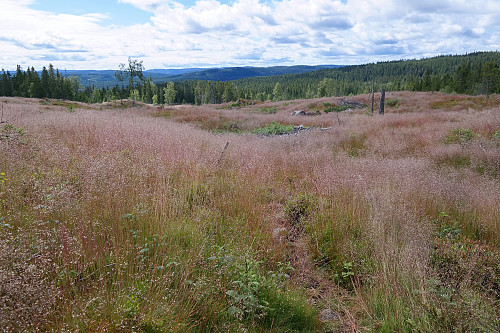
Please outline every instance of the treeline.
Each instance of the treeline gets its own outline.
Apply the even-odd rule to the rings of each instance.
[[[437,91],[449,93],[461,93],[475,95],[479,94],[500,93],[500,52],[479,52],[466,55],[450,56],[442,56],[419,60],[404,60],[354,66],[348,66],[335,69],[328,69],[296,75],[286,75],[262,78],[249,78],[232,82],[239,90],[243,91],[250,97],[272,96],[276,90],[276,84],[280,84],[282,90],[281,97],[287,99],[353,95],[370,92],[373,79],[377,89],[385,88],[390,91],[406,90],[411,91]]]
[[[482,94],[500,93],[500,52],[478,52],[466,55],[442,56],[419,60],[403,60],[321,70],[302,74],[291,74],[266,77],[257,77],[225,82],[217,81],[187,81],[175,82],[175,88],[178,92],[175,102],[180,103],[184,102],[197,104],[229,102],[241,98],[257,100],[284,100],[321,97],[354,95],[370,92],[373,79],[376,89],[384,88],[389,91],[434,91],[475,95]]]
[[[13,76],[8,71],[2,70],[0,77],[0,96],[14,96],[36,98],[45,98],[68,99],[73,100],[82,98],[79,79],[73,76],[69,77],[64,76],[50,64],[48,69],[44,67],[40,75],[33,67],[29,68],[24,72],[18,64],[16,72]]]
[[[170,104],[174,103],[211,104],[235,101],[240,98],[258,100],[284,100],[333,96],[353,95],[370,92],[373,79],[377,90],[383,88],[389,91],[407,90],[412,91],[437,91],[449,93],[480,94],[500,93],[500,52],[478,52],[473,54],[450,56],[442,56],[418,60],[403,60],[327,69],[301,74],[291,74],[266,77],[259,77],[230,81],[208,81],[196,80],[156,83],[151,78],[137,83],[135,87],[120,85],[105,88],[89,87],[84,88],[76,76],[67,77],[49,65],[48,69],[44,67],[40,74],[32,67],[24,71],[19,65],[14,76],[2,69],[0,84],[0,96],[11,96],[66,99],[92,103],[135,97],[139,101],[150,104]]]

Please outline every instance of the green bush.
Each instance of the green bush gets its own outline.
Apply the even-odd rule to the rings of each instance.
[[[284,125],[275,121],[272,121],[274,122],[265,125],[264,127],[258,128],[252,131],[253,134],[268,135],[278,135],[288,133],[292,131],[293,131],[294,126],[292,125]]]

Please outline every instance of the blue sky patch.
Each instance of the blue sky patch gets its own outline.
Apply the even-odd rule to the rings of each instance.
[[[150,17],[154,14],[142,10],[126,3],[120,3],[115,0],[83,0],[79,1],[57,0],[39,0],[32,4],[29,8],[60,14],[82,15],[89,14],[102,14],[110,17],[102,21],[102,25],[111,25],[126,26],[136,24],[143,24],[149,21]]]

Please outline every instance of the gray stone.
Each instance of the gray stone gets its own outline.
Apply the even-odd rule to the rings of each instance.
[[[273,230],[273,236],[272,234],[273,239],[277,239],[281,243],[282,241],[286,236],[288,232],[287,228],[282,227],[278,227]]]
[[[328,308],[323,310],[320,313],[320,320],[324,322],[340,320],[340,318],[339,314],[332,310]]]

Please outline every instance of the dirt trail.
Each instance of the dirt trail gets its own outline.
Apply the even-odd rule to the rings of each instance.
[[[332,299],[338,299],[348,297],[343,289],[337,286],[326,271],[323,271],[315,265],[312,254],[309,248],[307,237],[301,227],[297,227],[290,224],[285,218],[281,207],[276,207],[275,213],[272,220],[273,226],[273,238],[277,241],[286,246],[290,261],[294,271],[291,275],[291,281],[307,290],[310,303],[314,305],[319,309],[321,319],[327,328],[326,332],[359,332],[353,317],[345,307],[341,312],[329,307]]]

